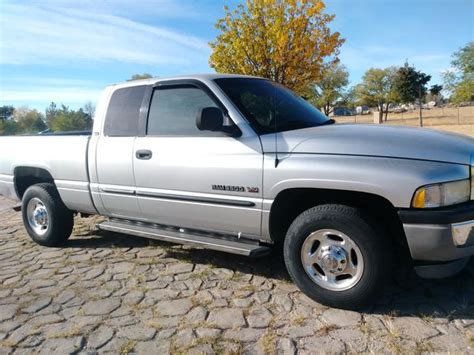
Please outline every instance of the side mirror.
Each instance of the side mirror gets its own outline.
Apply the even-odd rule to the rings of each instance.
[[[223,131],[223,125],[224,119],[222,111],[216,107],[206,107],[201,109],[196,118],[196,125],[199,130],[216,131]]]

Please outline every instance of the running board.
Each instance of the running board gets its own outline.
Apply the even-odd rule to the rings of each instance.
[[[251,257],[259,257],[267,254],[271,251],[270,247],[261,245],[256,241],[243,240],[235,237],[227,238],[212,236],[208,236],[195,232],[191,232],[181,229],[174,228],[173,230],[147,225],[142,223],[124,222],[115,220],[103,222],[97,225],[98,229],[113,232],[133,235],[148,238],[160,240],[173,243],[189,245]]]

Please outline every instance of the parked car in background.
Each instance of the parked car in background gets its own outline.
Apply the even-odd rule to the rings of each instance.
[[[356,114],[359,115],[366,115],[371,113],[371,112],[369,107],[364,105],[365,106],[357,106],[356,109]]]
[[[350,116],[355,115],[355,112],[352,110],[348,108],[344,107],[336,107],[335,109],[334,107],[333,114],[335,116]]]
[[[97,225],[103,230],[191,245],[253,257],[267,254],[275,244],[282,244],[285,263],[291,277],[305,294],[323,304],[344,308],[360,308],[372,302],[389,277],[392,260],[400,249],[409,254],[420,276],[432,278],[446,277],[461,271],[474,251],[474,140],[470,138],[421,129],[372,125],[338,125],[296,94],[269,80],[252,77],[214,74],[133,81],[107,87],[98,105],[92,133],[73,133],[69,135],[43,135],[0,138],[0,171],[0,195],[21,199],[23,222],[30,237],[40,245],[58,247],[70,237],[76,212],[108,216],[109,220]],[[340,108],[342,114],[352,114],[348,109]]]

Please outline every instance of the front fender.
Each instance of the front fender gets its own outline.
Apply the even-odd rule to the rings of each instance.
[[[469,178],[470,174],[469,167],[465,165],[419,160],[362,156],[315,154],[289,154],[283,156],[279,155],[280,162],[275,169],[274,155],[265,155],[264,164],[264,204],[269,210],[271,203],[281,191],[293,188],[312,188],[354,191],[368,193],[382,197],[389,201],[394,206],[400,208],[410,208],[414,191],[424,185]]]

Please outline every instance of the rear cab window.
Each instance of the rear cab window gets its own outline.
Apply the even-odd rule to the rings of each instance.
[[[140,110],[147,87],[146,85],[127,87],[115,90],[112,95],[110,100],[105,119],[104,131],[104,135],[109,136],[138,136],[138,131]]]

